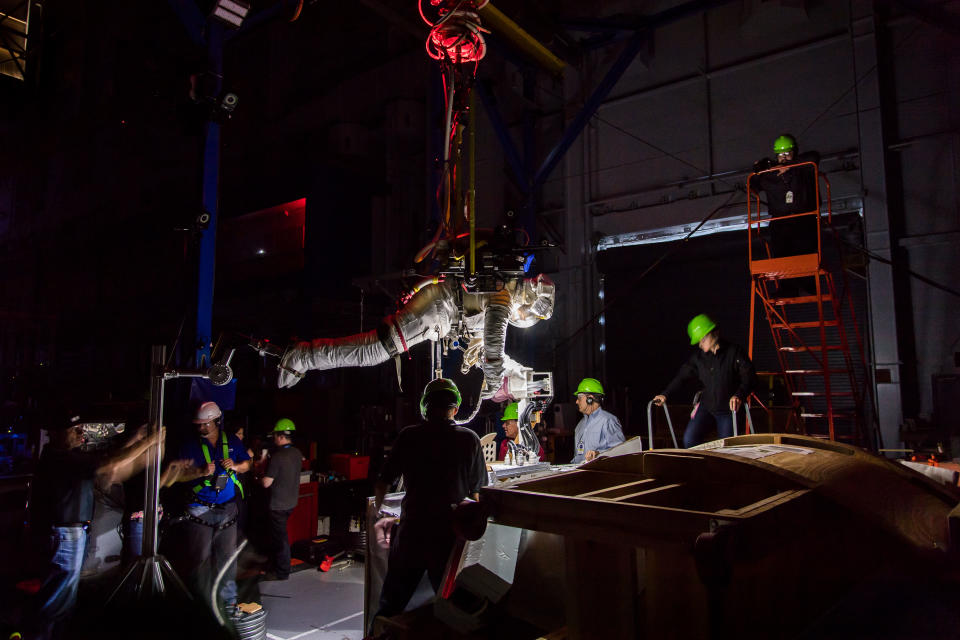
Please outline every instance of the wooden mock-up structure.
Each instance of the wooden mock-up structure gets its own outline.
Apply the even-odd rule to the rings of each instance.
[[[566,620],[556,620],[568,638],[793,638],[876,578],[904,571],[935,573],[957,569],[949,536],[960,494],[955,487],[943,486],[901,466],[849,445],[802,436],[773,434],[733,437],[690,450],[666,449],[599,459],[569,472],[482,489],[481,496],[495,523],[562,536],[564,552],[556,561],[563,564]],[[511,595],[537,590],[536,585],[523,583],[519,574]]]

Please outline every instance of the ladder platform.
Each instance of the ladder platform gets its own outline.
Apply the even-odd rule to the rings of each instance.
[[[805,322],[798,322],[786,324],[782,324],[778,323],[769,325],[773,328],[778,329],[791,329],[814,328],[818,328],[822,325],[820,321],[807,321]],[[822,324],[825,327],[831,327],[839,325],[837,320],[824,320]]]
[[[750,270],[752,275],[775,279],[810,276],[821,274],[819,253],[790,256],[750,261]]]
[[[796,353],[814,351],[824,351],[824,345],[809,345],[807,346],[783,346],[779,347],[779,351],[785,352]],[[842,345],[834,345],[826,345],[826,350],[842,350]]]
[[[801,413],[801,418],[827,418],[829,414],[823,413]],[[834,412],[832,415],[834,419],[842,418],[843,419],[852,419],[856,417],[855,414],[849,413]]]
[[[782,298],[778,298],[770,300],[770,303],[776,306],[782,306],[790,304],[801,304],[814,303],[818,301],[818,297],[814,295],[804,296]],[[828,301],[832,301],[832,296],[828,294],[820,296],[819,300]]]

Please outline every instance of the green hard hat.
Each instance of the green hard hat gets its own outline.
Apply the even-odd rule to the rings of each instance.
[[[783,153],[788,151],[795,150],[797,146],[796,141],[792,135],[784,134],[776,138],[774,142],[774,153]]]
[[[294,422],[288,418],[282,418],[277,421],[273,430],[274,433],[279,432],[291,432],[296,430]]]
[[[704,314],[699,314],[692,319],[688,324],[687,331],[691,341],[691,345],[697,345],[701,339],[716,328],[716,325],[710,317]]]
[[[457,386],[452,380],[445,378],[438,378],[428,383],[425,387],[420,402],[421,416],[426,417],[427,408],[431,401],[431,397],[440,393],[453,394],[454,402],[451,406],[459,406],[463,400]]]
[[[601,383],[597,379],[588,377],[583,379],[579,384],[574,395],[577,395],[581,393],[588,393],[600,395],[604,395],[604,390]]]
[[[501,419],[502,422],[510,420],[518,420],[518,402],[512,402],[505,407],[503,415]]]

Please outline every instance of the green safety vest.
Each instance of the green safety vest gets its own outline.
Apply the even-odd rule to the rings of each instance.
[[[227,474],[239,490],[242,499],[245,498],[243,487],[233,470],[229,470]],[[229,451],[227,441],[227,436],[225,431],[221,430],[221,434],[223,451],[223,459],[229,459]],[[199,493],[203,488],[213,486],[208,476],[201,484],[197,484],[193,488],[194,493]],[[204,438],[202,445],[202,452],[206,463],[208,464],[212,462],[208,446]]]

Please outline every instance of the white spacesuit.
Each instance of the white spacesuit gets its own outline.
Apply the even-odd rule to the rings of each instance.
[[[534,278],[510,279],[501,291],[489,293],[470,293],[463,290],[456,279],[432,282],[418,290],[395,315],[387,317],[377,329],[346,337],[298,343],[283,356],[278,383],[279,387],[290,387],[297,383],[305,372],[311,370],[325,370],[342,367],[378,365],[426,340],[436,341],[449,337],[459,341],[464,350],[462,369],[464,373],[475,365],[484,371],[484,387],[481,398],[493,398],[502,387],[509,396],[510,391],[528,383],[526,373],[532,370],[510,359],[504,352],[507,324],[524,329],[552,315],[555,297],[555,286],[549,278],[541,275]]]

